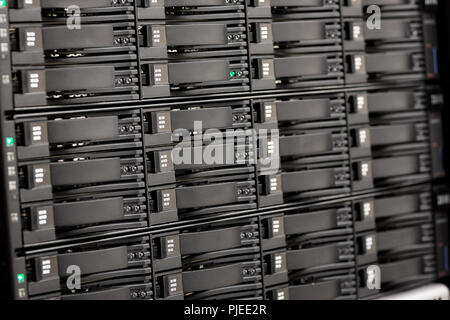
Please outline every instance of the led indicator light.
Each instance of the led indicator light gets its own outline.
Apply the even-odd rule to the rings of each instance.
[[[6,144],[9,148],[9,146],[13,146],[14,144],[14,138],[12,137],[6,137]]]
[[[1,8],[6,7],[7,3],[7,1],[5,0],[0,0],[0,6]]]
[[[17,274],[17,279],[18,283],[23,283],[25,280],[25,274],[21,273]]]
[[[230,76],[230,77],[234,77],[236,74],[236,72],[235,71],[231,71],[229,72]]]

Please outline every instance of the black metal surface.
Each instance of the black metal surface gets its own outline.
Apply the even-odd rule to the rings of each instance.
[[[84,31],[74,33],[73,43],[64,25],[66,7],[73,3],[41,0],[40,7],[9,8],[11,56],[0,56],[0,72],[14,83],[0,86],[0,129],[3,149],[0,165],[2,203],[0,284],[2,296],[20,298],[25,289],[32,299],[342,299],[373,298],[448,276],[448,207],[447,146],[448,90],[443,90],[444,102],[440,90],[448,85],[448,2],[440,1],[440,10],[413,0],[409,5],[384,4],[388,30],[375,31],[364,27],[364,9],[370,2],[354,6],[340,0],[296,2],[286,1],[259,2],[258,8],[248,1],[204,1],[197,6],[190,1],[160,1],[149,7],[143,2],[130,0],[120,6],[106,1],[80,2]],[[175,147],[169,136],[177,128],[193,129],[193,120],[204,120],[207,127],[225,129],[276,128],[280,130],[279,170],[270,176],[248,159],[258,159],[269,147],[268,142],[247,141],[245,161],[219,166],[207,164],[179,165],[166,161]],[[79,263],[87,273],[86,293],[73,293],[62,288],[66,266]],[[382,292],[366,290],[368,264],[379,264],[385,276]],[[265,102],[279,104],[279,118],[262,121]],[[5,139],[13,135],[17,158],[11,161]],[[297,117],[293,106],[321,108]],[[439,17],[439,50],[434,30],[436,13]],[[11,176],[15,176],[19,193],[6,191],[11,187]],[[363,37],[353,34],[355,26],[362,26]],[[26,30],[36,34],[34,40],[27,42]],[[342,100],[340,112],[330,101]],[[436,51],[439,55],[439,75],[437,71]],[[15,277],[24,274],[26,282]],[[21,228],[11,221],[20,220]],[[43,24],[33,29],[35,21]]]

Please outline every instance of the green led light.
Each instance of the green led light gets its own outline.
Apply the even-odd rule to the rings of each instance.
[[[14,144],[14,138],[12,137],[6,137],[6,144],[9,148],[9,146],[13,146]]]
[[[25,274],[21,273],[17,274],[17,279],[18,283],[21,283],[25,281]]]
[[[7,1],[5,0],[0,0],[0,7],[6,7],[7,3]]]
[[[236,74],[236,72],[234,71],[230,71],[229,73],[230,77],[234,77]]]

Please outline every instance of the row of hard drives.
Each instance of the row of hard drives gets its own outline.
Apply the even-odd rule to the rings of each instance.
[[[346,0],[275,0],[271,1],[215,0],[196,1],[184,0],[115,0],[88,1],[18,0],[9,2],[9,30],[5,28],[0,37],[2,44],[1,70],[10,71],[2,88],[2,99],[6,109],[40,106],[146,99],[150,98],[221,93],[347,85],[370,82],[434,79],[438,76],[436,25],[434,7],[417,0]],[[370,16],[366,9],[376,4],[383,14],[382,25],[365,23]],[[8,16],[0,20],[0,28],[8,25]]]
[[[62,114],[55,113],[33,118],[28,116],[5,122],[6,134],[15,141],[9,148],[12,156],[8,164],[13,171],[9,177],[11,194],[16,194],[20,201],[10,201],[16,212],[21,211],[21,229],[18,223],[14,247],[80,235],[146,227],[174,221],[214,216],[220,214],[332,196],[348,196],[355,192],[405,183],[422,182],[444,176],[442,127],[440,111],[441,94],[422,87],[410,87],[397,90],[343,93],[312,96],[292,96],[263,100],[237,100],[233,102],[190,104],[173,108],[156,108],[114,112],[98,112]],[[188,133],[181,136],[175,134],[181,127]],[[195,128],[200,120],[203,127]]]
[[[442,94],[433,87],[413,86],[389,90],[374,90],[315,95],[284,95],[277,98],[194,104],[187,103],[169,107],[109,112],[54,112],[34,118],[25,115],[4,123],[12,139],[10,166],[18,170],[11,175],[8,204],[11,212],[20,212],[16,221],[10,224],[11,246],[26,249],[14,262],[14,270],[26,280],[17,284],[21,297],[76,299],[225,299],[335,299],[375,298],[386,292],[430,281],[449,272],[446,208],[448,194],[426,182],[444,176],[441,112]],[[208,163],[195,161],[175,164],[176,153],[189,154],[188,160],[194,160],[196,148],[202,155],[212,144],[223,159],[231,152],[231,162]],[[34,247],[65,239],[81,239],[86,236],[113,236],[115,231],[124,236],[117,240],[89,241],[81,245],[33,251]],[[73,264],[82,270],[81,288],[69,290],[66,282]],[[175,231],[145,233],[148,228],[177,222]],[[208,131],[212,128],[230,139],[208,140]],[[173,142],[176,130],[182,128],[189,132],[180,142]],[[367,289],[377,278],[381,272],[381,290]],[[371,191],[391,186],[396,188],[378,195]],[[266,136],[253,133],[264,129],[272,129]],[[202,121],[201,132],[193,121]],[[415,187],[406,186],[414,183],[426,183]],[[196,221],[194,228],[189,226],[189,221]],[[307,201],[312,204],[291,206]],[[208,223],[196,224],[206,218]],[[318,199],[328,201],[313,204]],[[290,206],[273,207],[283,203]]]
[[[433,215],[447,215],[436,200],[443,194],[425,184],[420,186],[400,189],[387,195],[306,206],[295,207],[258,217],[209,223],[195,227],[182,227],[177,231],[154,233],[149,236],[128,237],[106,242],[95,241],[62,249],[56,249],[37,254],[28,254],[14,261],[15,270],[28,280],[19,285],[23,290],[24,296],[33,299],[195,299],[272,299],[279,300],[376,298],[396,290],[428,283],[449,272],[444,246],[448,248],[447,223],[435,228]],[[82,270],[80,287],[76,290],[70,287],[72,270],[74,265]],[[370,286],[379,274],[380,287]],[[435,251],[436,242],[441,246]]]

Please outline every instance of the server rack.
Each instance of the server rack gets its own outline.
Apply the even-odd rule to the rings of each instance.
[[[438,7],[424,0],[323,0],[220,1],[145,0],[91,1],[15,0],[0,6],[0,94],[2,145],[2,278],[3,296],[18,299],[127,299],[135,300],[222,299],[263,300],[344,299],[376,299],[448,278],[448,205],[450,201],[445,173],[446,97],[445,43],[436,36],[445,24],[438,20]],[[381,30],[369,26],[371,4],[382,11]],[[69,287],[73,269],[80,269],[79,287]],[[195,157],[209,154],[215,161]],[[379,271],[381,288],[372,288],[378,280]],[[442,13],[447,4],[439,4]]]

